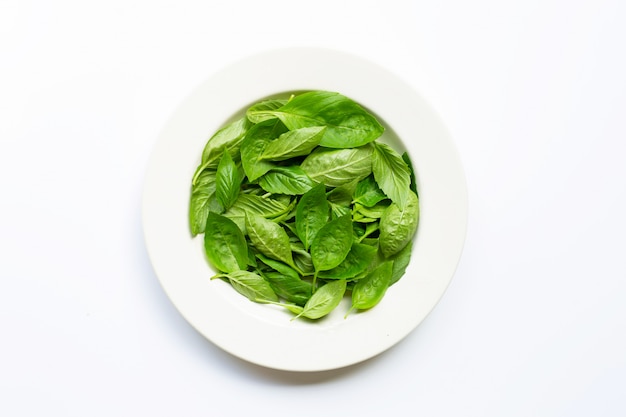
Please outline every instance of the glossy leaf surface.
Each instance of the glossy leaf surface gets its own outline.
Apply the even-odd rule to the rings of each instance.
[[[367,276],[356,283],[352,291],[352,309],[356,309],[363,310],[372,308],[383,298],[390,284],[392,272],[392,261],[386,261],[381,264],[371,272]]]
[[[353,237],[352,230],[352,223],[349,215],[345,215],[329,222],[320,229],[311,243],[311,255],[314,266],[317,271],[328,270],[337,267],[346,257],[352,246]]]
[[[377,249],[374,247],[368,245],[357,243],[353,243],[351,248],[346,257],[338,266],[329,270],[319,272],[318,275],[320,278],[331,279],[353,279],[357,277],[365,271],[373,260]]]
[[[412,191],[408,191],[408,200],[404,208],[400,208],[397,204],[393,203],[385,210],[380,220],[380,247],[383,253],[387,258],[397,253],[405,247],[413,237],[417,229],[419,218],[419,202],[417,196]]]
[[[225,151],[218,165],[215,180],[215,194],[217,199],[226,211],[235,201],[239,196],[242,177],[237,167],[229,153]]]
[[[332,149],[318,148],[303,161],[301,166],[306,173],[315,181],[326,184],[328,186],[337,187],[350,182],[356,179],[360,180],[368,176],[372,171],[372,146],[364,146],[364,147],[345,149]]]
[[[206,221],[210,208],[210,198],[215,194],[215,182],[216,172],[213,170],[205,170],[200,175],[196,183],[192,187],[189,209],[189,217],[190,229],[193,236],[204,232],[206,225]]]
[[[261,177],[258,182],[261,187],[268,192],[277,194],[298,195],[304,194],[312,188],[316,184],[304,171],[300,166],[288,166],[286,167],[275,167]]]
[[[278,298],[268,282],[259,275],[253,272],[242,270],[227,273],[227,277],[234,289],[252,301],[263,302],[278,301]]]
[[[410,170],[399,154],[388,145],[383,143],[375,143],[372,161],[372,168],[375,180],[382,191],[395,203],[403,209],[407,201],[411,183],[410,176]]]
[[[193,177],[192,183],[195,184],[197,178],[204,169],[211,168],[215,169],[224,152],[229,152],[231,156],[236,155],[238,156],[241,143],[244,136],[252,125],[245,117],[234,121],[217,131],[207,142],[203,151],[201,163]]]
[[[353,293],[353,309],[367,309],[379,302],[387,287],[403,277],[411,258],[412,242],[419,219],[419,201],[414,169],[407,153],[401,155],[388,144],[376,140],[385,130],[372,114],[353,100],[335,92],[312,91],[293,95],[288,99],[267,99],[251,105],[243,118],[236,119],[213,134],[204,148],[200,162],[192,176],[188,218],[191,236],[204,233],[204,247],[208,262],[221,272],[214,276],[230,283],[233,288],[251,300],[280,306],[298,315],[315,319],[325,316],[338,305],[348,289]]]
[[[253,123],[259,123],[267,120],[276,118],[277,116],[272,112],[275,110],[283,106],[288,102],[284,99],[268,99],[255,104],[249,108],[246,112],[246,116],[249,121]]]
[[[277,119],[272,120],[268,120],[253,126],[246,135],[241,144],[241,161],[246,175],[249,181],[253,181],[260,177],[271,169],[277,165],[268,161],[261,160],[261,156],[268,144],[286,130],[284,126]]]
[[[373,116],[354,101],[338,93],[325,91],[310,91],[296,96],[286,104],[274,112],[290,130],[313,126],[327,126],[327,131],[320,143],[321,146],[336,148],[351,148],[360,146],[370,142],[382,135],[384,128]]]
[[[209,212],[206,223],[206,227],[204,237],[204,243],[205,251],[210,263],[220,271],[227,273],[246,269],[248,260],[248,250],[245,238],[238,226],[231,220],[223,216],[213,212]]]
[[[329,214],[329,207],[326,199],[325,188],[324,184],[319,184],[308,191],[301,197],[296,209],[296,232],[307,250],[320,229],[327,223]]]
[[[257,250],[267,257],[284,262],[289,265],[293,265],[293,259],[290,247],[289,237],[285,231],[280,225],[257,214],[251,213],[246,216],[246,226],[249,238]]]
[[[318,319],[325,316],[338,306],[341,301],[346,290],[346,280],[335,280],[337,281],[332,281],[320,287],[311,297],[307,302],[304,307],[301,315],[310,319]]]
[[[269,258],[258,254],[258,258],[271,269],[262,271],[262,273],[276,294],[288,301],[296,304],[302,306],[308,301],[312,293],[312,287],[310,282],[302,280],[298,273],[291,267],[281,262]]]
[[[387,198],[384,192],[379,187],[373,175],[370,175],[358,183],[355,189],[353,202],[368,207],[372,207],[381,201]]]
[[[261,160],[266,160],[281,161],[295,157],[308,155],[320,142],[327,127],[321,126],[312,126],[286,132],[270,143],[268,145],[261,156]]]

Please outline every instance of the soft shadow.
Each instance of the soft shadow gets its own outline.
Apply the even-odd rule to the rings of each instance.
[[[265,383],[272,383],[276,385],[313,385],[350,378],[365,372],[377,362],[381,361],[386,354],[383,353],[375,357],[359,363],[342,368],[324,371],[312,372],[297,372],[272,369],[249,363],[239,359],[237,360],[241,369],[249,374],[253,378],[261,380]]]
[[[238,359],[240,368],[255,378],[261,380],[265,383],[272,383],[276,385],[311,385],[351,378],[360,377],[371,372],[375,372],[378,367],[385,366],[385,362],[395,355],[400,354],[403,349],[407,348],[406,343],[413,338],[419,338],[420,329],[419,326],[403,339],[388,349],[373,357],[359,363],[338,369],[318,372],[294,372],[271,369],[248,363]]]

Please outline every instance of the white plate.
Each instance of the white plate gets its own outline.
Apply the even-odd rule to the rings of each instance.
[[[408,85],[378,65],[344,53],[319,49],[298,48],[273,51],[250,57],[232,65],[211,77],[185,100],[167,123],[159,138],[148,165],[143,198],[143,224],[147,249],[156,274],[169,298],[189,323],[214,344],[242,359],[262,366],[289,371],[320,371],[348,366],[368,359],[386,350],[401,340],[417,326],[433,308],[446,290],[458,263],[465,238],[467,219],[467,191],[462,167],[453,143],[443,123],[426,101]],[[191,179],[208,137],[226,122],[255,101],[282,93],[303,90],[333,90],[348,96],[373,112],[388,130],[384,139],[401,151],[407,149],[416,171],[421,213],[420,224],[415,238],[411,263],[402,279],[390,288],[380,304],[368,311],[343,317],[348,305],[341,305],[326,318],[316,322],[302,320],[290,321],[291,315],[279,307],[257,304],[249,301],[220,280],[209,281],[213,273],[204,256],[201,237],[191,239],[188,224],[188,208]]]

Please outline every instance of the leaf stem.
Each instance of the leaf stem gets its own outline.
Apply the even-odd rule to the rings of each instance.
[[[212,280],[222,278],[229,278],[228,275],[229,274],[220,273],[211,277],[210,280]]]
[[[358,242],[361,243],[363,240],[376,231],[379,230],[379,226],[375,226],[377,227],[373,227],[369,230],[366,229],[364,235],[358,238]]]
[[[294,264],[296,263],[290,265],[299,275],[303,277],[308,275]]]
[[[210,161],[206,161],[205,163],[199,166],[196,170],[192,179],[192,186],[195,186],[198,178],[203,171],[210,165]]]

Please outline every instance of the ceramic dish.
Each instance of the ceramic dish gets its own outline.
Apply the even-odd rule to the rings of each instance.
[[[403,339],[423,320],[441,298],[450,282],[460,257],[465,237],[467,218],[467,191],[461,163],[446,127],[428,103],[406,83],[376,64],[341,52],[317,49],[298,48],[272,51],[250,57],[229,66],[198,87],[181,105],[166,124],[151,155],[145,180],[142,211],[145,240],[153,267],[164,290],[178,310],[195,329],[215,344],[235,356],[261,366],[290,371],[319,371],[340,368],[366,360],[386,350]],[[411,261],[403,278],[389,289],[380,304],[368,311],[343,317],[348,305],[340,306],[327,317],[319,321],[291,320],[292,315],[280,307],[253,303],[237,293],[225,282],[209,279],[213,274],[203,251],[202,237],[191,238],[188,224],[190,182],[208,137],[220,127],[241,114],[250,105],[259,100],[305,90],[328,90],[338,92],[356,101],[373,113],[387,129],[383,139],[399,151],[408,151],[415,168],[421,213]]]

